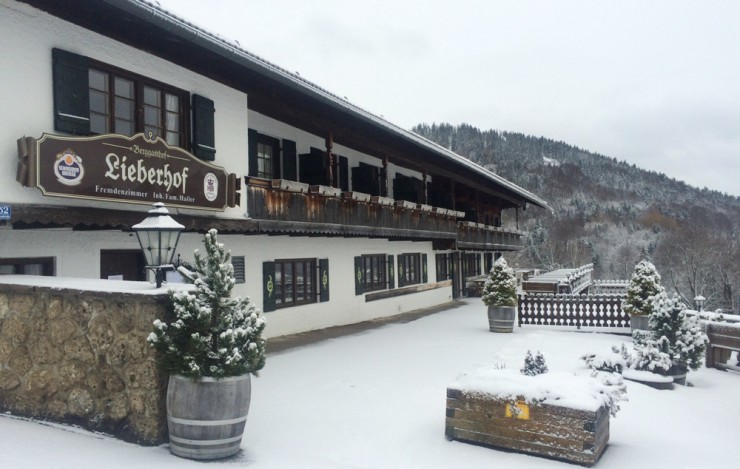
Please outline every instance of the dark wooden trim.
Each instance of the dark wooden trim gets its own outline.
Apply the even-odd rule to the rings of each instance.
[[[390,298],[431,290],[449,287],[453,286],[451,280],[445,280],[447,281],[423,284],[417,284],[412,286],[371,293],[365,294],[365,301],[367,302]]]

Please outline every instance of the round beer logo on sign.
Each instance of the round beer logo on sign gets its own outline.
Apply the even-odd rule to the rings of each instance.
[[[72,186],[80,184],[84,175],[84,168],[82,164],[82,159],[71,150],[68,149],[56,155],[56,159],[53,166],[53,171],[59,182],[65,185]]]
[[[208,173],[204,178],[204,196],[209,202],[213,202],[217,198],[218,194],[218,180],[216,176],[212,173]]]

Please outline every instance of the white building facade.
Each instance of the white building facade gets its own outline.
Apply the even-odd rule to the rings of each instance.
[[[75,9],[54,0],[0,1],[3,104],[0,108],[0,192],[0,274],[146,280],[140,247],[129,227],[144,218],[149,204],[164,201],[174,219],[186,226],[177,250],[181,262],[190,261],[206,230],[215,227],[234,257],[238,280],[234,294],[248,297],[266,312],[268,337],[364,321],[445,303],[464,293],[464,276],[483,273],[496,253],[522,248],[522,233],[501,227],[501,211],[547,205],[534,195],[452,153],[348,103],[342,99],[148,3],[138,0],[81,0]]]

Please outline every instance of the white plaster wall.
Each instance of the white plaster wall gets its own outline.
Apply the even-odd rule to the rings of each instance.
[[[16,140],[23,136],[40,137],[43,132],[56,133],[53,128],[52,48],[58,48],[90,57],[97,60],[214,100],[216,111],[215,115],[216,163],[241,178],[247,173],[247,95],[156,57],[58,19],[32,7],[7,0],[0,0],[0,81],[3,87],[3,99],[0,108],[0,203],[40,203],[58,205],[107,207],[118,209],[143,209],[141,205],[79,200],[55,197],[44,197],[39,189],[22,187],[15,180],[17,156]],[[244,208],[228,208],[222,216],[240,218],[244,216]],[[191,211],[202,214],[209,212]]]
[[[234,295],[247,296],[261,309],[262,305],[262,263],[276,259],[297,258],[329,258],[330,301],[286,308],[266,313],[267,323],[266,336],[271,337],[359,322],[375,318],[390,316],[451,301],[451,287],[437,289],[369,302],[365,302],[365,295],[355,295],[353,278],[354,256],[365,254],[383,254],[396,256],[403,253],[427,253],[429,282],[435,282],[435,253],[428,242],[409,242],[356,238],[321,238],[274,236],[219,235],[219,240],[236,256],[245,256],[246,283],[235,285]],[[83,232],[66,229],[20,230],[0,229],[0,258],[31,257],[55,257],[56,276],[95,279],[100,278],[100,249],[140,249],[135,235],[116,231],[95,231]],[[183,233],[177,251],[185,261],[193,261],[193,249],[202,248],[202,236],[194,233]]]
[[[384,254],[396,256],[403,253],[427,253],[429,282],[435,282],[435,252],[429,242],[410,242],[357,238],[323,238],[272,236],[219,235],[219,239],[235,255],[245,255],[245,267],[246,283],[236,285],[234,295],[248,296],[262,309],[262,262],[278,259],[299,258],[329,258],[330,301],[280,309],[266,313],[267,322],[266,335],[271,337],[334,326],[354,323],[380,317],[390,316],[451,301],[451,287],[437,289],[369,302],[365,302],[365,295],[355,295],[353,274],[354,268],[354,257],[363,254]],[[192,249],[202,246],[202,238],[196,235],[188,235],[182,240],[178,249],[184,259],[192,260]]]

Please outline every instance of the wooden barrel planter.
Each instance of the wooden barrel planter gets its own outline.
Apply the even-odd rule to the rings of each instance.
[[[639,330],[642,331],[650,331],[649,322],[649,316],[646,315],[642,316],[638,315],[630,316],[630,321],[631,331]]]
[[[684,385],[686,384],[686,377],[688,370],[687,366],[681,363],[673,362],[672,366],[668,371],[668,376],[672,377],[675,384]]]
[[[170,376],[167,394],[167,419],[171,452],[177,456],[190,459],[205,460],[226,458],[239,452],[251,397],[251,385],[250,374],[237,377],[223,378],[218,380],[211,378],[204,378],[197,382],[185,377],[174,375]]]
[[[488,314],[489,328],[491,332],[508,333],[512,333],[516,317],[516,307],[510,306],[488,306]]]

